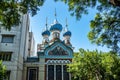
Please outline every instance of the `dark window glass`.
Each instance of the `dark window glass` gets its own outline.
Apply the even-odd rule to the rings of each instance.
[[[65,64],[63,67],[63,74],[64,80],[69,80],[69,73],[67,71],[67,66]]]
[[[61,65],[56,65],[56,80],[62,80],[62,72]]]
[[[37,80],[37,74],[38,76],[37,72],[37,69],[35,68],[29,68],[28,71],[28,80]]]
[[[10,71],[7,71],[7,76],[6,77],[7,79],[5,80],[10,80]]]
[[[10,80],[10,71],[8,71],[7,70],[5,79],[2,80]]]
[[[48,80],[54,80],[54,65],[48,65]]]
[[[36,69],[30,69],[29,78],[29,80],[36,80]]]
[[[11,61],[12,52],[0,52],[0,60],[7,61]]]
[[[0,61],[2,59],[2,55],[0,55]]]
[[[2,35],[2,41],[0,42],[5,43],[13,43],[14,39],[14,35]]]

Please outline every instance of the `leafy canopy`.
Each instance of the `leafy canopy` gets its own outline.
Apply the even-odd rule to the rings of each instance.
[[[115,53],[120,53],[120,27],[119,29],[120,25],[120,0],[60,0],[66,3],[69,7],[69,11],[71,12],[71,15],[76,16],[77,19],[79,20],[82,16],[84,14],[88,14],[89,8],[96,8],[98,11],[98,13],[96,13],[95,19],[90,22],[90,27],[91,29],[89,33],[88,32],[88,37],[91,42],[96,44],[99,45],[103,46],[105,45],[109,48]]]
[[[7,0],[9,1],[5,0],[2,0],[0,3],[0,7],[1,5],[0,10],[0,24],[6,28],[6,29],[10,30],[12,26],[14,26],[15,24],[15,26],[19,24],[20,23],[20,19],[21,15],[29,13],[33,16],[37,14],[37,12],[39,9],[39,7],[43,5],[44,0]]]
[[[80,50],[78,53],[74,53],[74,57],[72,61],[72,64],[68,64],[68,71],[72,73],[73,80],[79,80],[77,79],[82,80],[119,80],[120,78],[119,73],[120,75],[120,57],[114,54],[109,53],[99,52],[96,50],[97,51],[92,51],[81,49]]]
[[[91,30],[88,35],[89,40],[93,43],[97,43],[95,44],[103,46],[105,45],[109,48],[114,52],[116,53],[116,52],[120,54],[120,13],[118,18],[117,14],[116,16],[112,15],[109,13],[104,13],[104,15],[101,15],[99,12],[97,15],[96,13],[95,19],[91,21],[90,25],[91,29]]]

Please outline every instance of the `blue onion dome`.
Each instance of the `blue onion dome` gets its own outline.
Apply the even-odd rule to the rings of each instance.
[[[62,25],[59,23],[58,22],[56,19],[54,22],[55,23],[51,25],[50,30],[51,31],[57,30],[61,32],[62,30]]]
[[[67,17],[66,19],[66,28],[65,26],[63,35],[64,37],[67,36],[71,36],[72,35],[71,31],[68,30]]]
[[[46,26],[42,33],[42,36],[46,35],[50,36],[50,31],[48,30],[47,23],[47,16],[46,18]]]
[[[71,36],[73,34],[69,31],[67,31],[63,33],[63,36]]]
[[[42,32],[42,36],[46,35],[50,36],[50,31],[48,30],[46,30]]]

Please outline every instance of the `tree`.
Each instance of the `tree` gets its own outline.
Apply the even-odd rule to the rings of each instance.
[[[92,51],[81,49],[80,50],[78,53],[74,53],[74,57],[72,61],[72,64],[68,64],[68,71],[72,74],[73,80],[120,80],[120,57],[114,54],[109,53],[99,52],[96,50],[97,51]]]
[[[120,17],[114,16],[110,15],[112,14],[106,13],[103,15],[102,16],[99,12],[98,15],[97,13],[95,19],[91,21],[90,28],[91,26],[91,30],[88,34],[88,36],[89,40],[93,43],[97,43],[95,44],[103,46],[105,45],[109,48],[114,52],[120,54],[120,44],[119,46],[120,42]]]
[[[36,15],[38,10],[39,10],[39,7],[43,5],[44,0],[7,0],[9,1],[5,0],[1,0],[0,3],[0,7],[1,5],[0,10],[0,19],[1,25],[5,27],[6,29],[10,30],[12,26],[17,25],[20,23],[20,16],[21,14],[25,14],[29,13],[33,16]]]
[[[104,12],[102,11],[110,11],[115,9],[115,12],[119,12],[116,10],[119,6],[120,8],[120,0],[54,0],[57,1],[62,1],[68,5],[69,9],[69,11],[72,13],[70,14],[76,16],[77,19],[80,19],[81,18],[83,14],[88,14],[89,8],[95,8],[102,13]]]
[[[6,67],[3,65],[1,59],[0,61],[0,80],[1,80],[5,79],[6,75]]]
[[[67,4],[68,4],[69,8],[69,10],[71,13],[71,15],[76,16],[77,19],[79,20],[82,16],[84,14],[88,14],[89,8],[96,8],[98,10],[98,14],[97,12],[96,15],[95,19],[90,22],[90,25],[91,29],[89,33],[88,32],[88,36],[89,40],[93,43],[97,43],[95,44],[103,46],[105,45],[109,48],[115,53],[120,53],[120,27],[119,29],[120,25],[120,0],[60,0],[63,1]]]

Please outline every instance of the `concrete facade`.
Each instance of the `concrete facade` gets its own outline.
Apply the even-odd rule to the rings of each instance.
[[[26,15],[21,16],[21,24],[20,22],[19,26],[12,27],[10,31],[7,30],[2,27],[1,26],[0,39],[0,53],[1,51],[0,55],[2,52],[4,56],[5,54],[3,53],[11,52],[11,59],[8,61],[4,61],[3,59],[3,64],[6,65],[7,69],[7,71],[10,71],[10,75],[9,79],[10,78],[9,80],[24,80],[22,79],[23,73],[22,75],[23,69],[23,61],[27,59],[27,54],[25,53],[28,53],[28,44],[29,28],[30,25],[28,24],[30,23],[29,19],[29,15],[26,14]],[[13,42],[2,42],[2,41],[4,37],[3,37],[4,35],[11,36],[12,34],[13,38]],[[1,54],[0,56],[2,56]],[[6,38],[5,39],[6,41]]]

